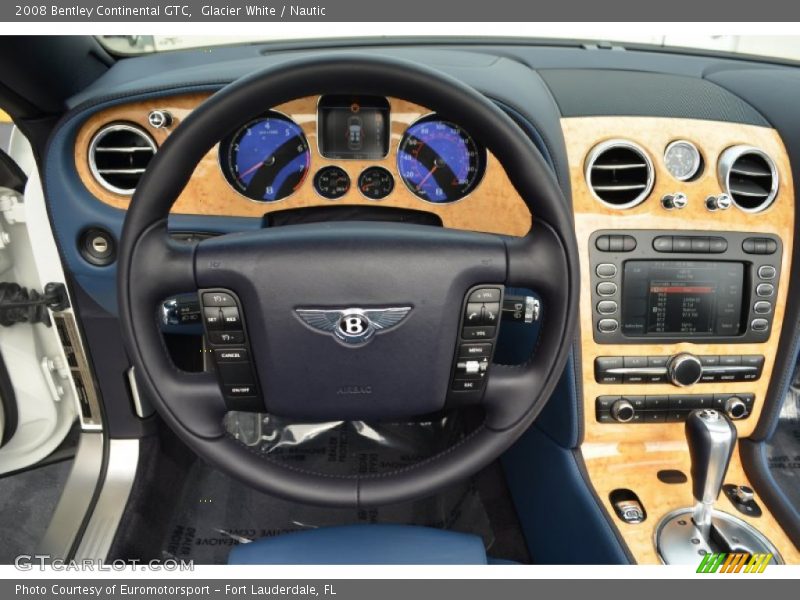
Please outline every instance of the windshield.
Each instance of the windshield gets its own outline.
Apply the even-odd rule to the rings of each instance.
[[[547,43],[547,39],[565,42],[571,40],[609,42],[623,47],[630,44],[691,49],[701,51],[716,51],[792,60],[800,60],[800,36],[752,36],[730,35],[689,36],[671,35],[609,35],[605,37],[563,35],[550,31],[543,34],[541,43]],[[98,36],[99,41],[111,52],[117,54],[140,54],[194,48],[206,48],[227,45],[320,39],[351,38],[359,34],[352,29],[344,28],[341,34],[331,34],[329,29],[324,35],[318,35],[315,29],[310,32],[314,35],[306,35],[290,29],[284,34],[274,34],[270,36],[164,36],[160,35]],[[532,39],[537,32],[526,26],[524,33],[510,35],[505,27],[499,37]],[[471,34],[468,26],[455,37],[463,37]],[[448,36],[436,36],[444,42]],[[482,32],[484,37],[488,34],[484,28]]]

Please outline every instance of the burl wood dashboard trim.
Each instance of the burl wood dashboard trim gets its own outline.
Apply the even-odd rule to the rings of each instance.
[[[329,160],[320,155],[317,143],[317,96],[298,99],[272,108],[292,118],[303,128],[311,151],[311,162],[308,174],[296,193],[277,202],[267,203],[254,201],[238,193],[224,177],[218,161],[218,144],[198,164],[191,179],[173,207],[172,213],[185,214],[245,217],[261,217],[266,214],[287,209],[341,205],[380,206],[426,211],[438,215],[445,227],[471,231],[523,236],[531,229],[532,219],[529,209],[512,184],[498,159],[489,152],[484,178],[468,196],[454,203],[437,205],[422,200],[406,188],[399,176],[396,161],[400,139],[410,124],[430,112],[427,108],[389,97],[391,113],[390,155],[380,160]],[[91,194],[101,202],[119,209],[127,209],[132,198],[107,191],[95,180],[89,168],[88,150],[92,137],[105,125],[116,122],[134,123],[147,131],[160,148],[168,134],[210,94],[185,94],[166,98],[138,101],[103,110],[91,116],[79,129],[75,146],[75,163],[81,180]],[[328,200],[317,194],[313,186],[313,175],[325,165],[337,165],[347,172],[351,180],[351,188],[345,196],[334,201]],[[395,176],[395,188],[388,197],[380,201],[366,199],[357,189],[358,176],[366,168],[374,165],[385,167]],[[164,109],[171,113],[175,121],[169,129],[155,129],[148,124],[147,117],[152,109]]]
[[[679,469],[689,474],[688,452],[682,423],[642,424],[600,424],[595,419],[595,397],[602,395],[629,395],[746,392],[755,394],[755,409],[747,419],[735,422],[740,438],[750,436],[759,418],[770,379],[783,323],[793,246],[794,188],[787,153],[777,132],[770,128],[700,120],[634,117],[586,117],[561,120],[568,154],[575,221],[581,265],[581,375],[583,386],[584,428],[583,455],[591,482],[639,563],[658,563],[652,536],[657,523],[668,511],[692,505],[690,485],[665,485],[655,477],[659,469]],[[775,234],[783,240],[783,252],[771,333],[766,343],[736,344],[686,343],[613,345],[595,343],[593,332],[589,252],[589,235],[601,229],[630,230],[667,230],[734,231]],[[671,355],[683,351],[699,354],[761,354],[765,356],[764,372],[758,382],[697,384],[684,389],[667,384],[637,385],[612,385],[595,383],[593,365],[596,356]],[[586,157],[595,145],[609,139],[625,139],[641,145],[653,161],[655,176],[654,188],[642,205],[618,211],[599,202],[588,188],[584,175]],[[774,203],[762,213],[745,213],[734,206],[725,211],[709,212],[705,207],[704,198],[723,192],[715,171],[719,156],[726,148],[742,143],[762,149],[775,161],[781,184]],[[703,155],[703,174],[691,182],[678,182],[664,168],[663,153],[668,143],[682,138],[693,142]],[[616,517],[608,497],[610,490],[627,487],[636,491],[645,505],[649,519],[640,525],[627,525]],[[800,555],[761,502],[766,515],[751,521],[775,543],[787,561],[800,564]],[[685,209],[668,211],[661,207],[662,195],[683,191],[690,201]],[[730,483],[748,484],[736,452],[726,481]],[[733,514],[738,514],[722,496],[719,507]]]

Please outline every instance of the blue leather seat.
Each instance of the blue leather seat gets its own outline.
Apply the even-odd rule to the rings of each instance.
[[[270,538],[264,538],[234,547],[228,558],[228,564],[476,564],[483,564],[499,562],[488,559],[481,538],[474,535],[423,527],[400,525],[352,525],[321,528],[290,533]]]

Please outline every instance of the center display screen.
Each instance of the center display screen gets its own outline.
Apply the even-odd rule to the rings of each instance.
[[[622,303],[622,333],[628,336],[696,336],[701,337],[734,336],[742,333],[743,316],[744,264],[735,262],[675,261],[643,261],[626,261],[624,268]]]

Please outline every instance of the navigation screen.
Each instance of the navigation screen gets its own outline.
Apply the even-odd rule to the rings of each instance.
[[[629,261],[625,263],[622,304],[622,332],[629,336],[731,336],[740,334],[742,329],[742,309],[744,274],[744,265],[740,263],[685,261]]]

